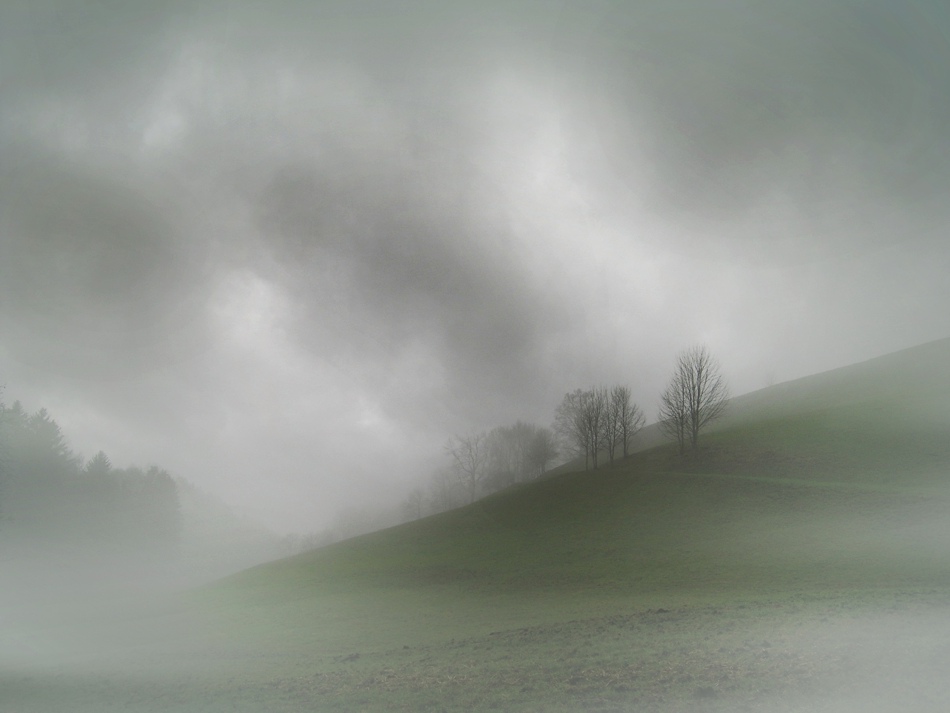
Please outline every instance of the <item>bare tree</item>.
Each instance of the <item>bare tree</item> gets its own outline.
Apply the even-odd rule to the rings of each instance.
[[[599,451],[607,446],[605,433],[608,413],[609,399],[607,389],[598,388],[585,391],[579,389],[566,394],[556,412],[554,429],[562,441],[566,452],[585,456],[585,469],[590,467],[597,468]]]
[[[620,416],[618,412],[614,407],[613,390],[608,393],[605,393],[606,405],[603,428],[603,445],[607,452],[609,463],[613,465],[616,448],[619,443],[620,437]]]
[[[529,449],[528,457],[529,463],[535,475],[540,476],[545,473],[549,464],[557,455],[557,448],[555,436],[551,430],[547,428],[537,428],[532,439]]]
[[[454,436],[446,445],[446,451],[452,458],[456,474],[467,492],[470,502],[474,502],[479,488],[486,478],[489,452],[486,434],[483,432],[465,437]]]
[[[612,390],[610,396],[610,413],[609,420],[615,424],[614,438],[611,442],[614,450],[618,445],[622,446],[623,457],[626,458],[629,454],[629,449],[632,439],[645,423],[645,417],[641,409],[631,399],[631,391],[629,387],[623,386],[615,386]]]
[[[529,459],[529,455],[533,438],[538,429],[536,425],[519,420],[508,428],[515,479],[520,482],[525,480],[532,475],[532,469]]]
[[[539,476],[545,472],[548,465],[557,454],[557,447],[552,430],[519,420],[512,425],[493,428],[479,445],[480,455],[484,453],[484,471],[480,482],[481,490],[488,492],[493,492]],[[463,459],[473,455],[468,449],[467,440],[456,437],[446,448],[451,455],[456,450]],[[463,473],[471,469],[467,463],[464,468],[453,454],[453,464],[456,471]],[[467,490],[470,480],[466,477],[461,477],[459,481],[465,483]]]
[[[685,452],[686,444],[686,427],[688,420],[686,389],[686,384],[680,373],[676,372],[661,395],[659,415],[659,427],[669,437],[677,441],[681,455]]]
[[[490,489],[497,490],[528,479],[538,474],[537,456],[535,442],[541,429],[537,426],[523,421],[519,421],[512,425],[493,428],[487,435],[488,462],[488,471],[487,480]],[[547,453],[544,465],[551,460],[553,454]]]
[[[402,505],[403,517],[405,521],[414,521],[422,518],[424,514],[424,495],[421,487],[415,487],[407,496]]]
[[[487,453],[487,472],[485,478],[487,489],[494,491],[507,487],[516,482],[520,467],[515,440],[512,427],[506,426],[500,426],[492,429],[487,435],[485,446]]]
[[[463,503],[463,494],[459,492],[461,483],[450,468],[436,470],[432,475],[428,487],[427,505],[430,513],[438,513],[456,508]]]
[[[588,393],[578,389],[566,394],[557,408],[555,414],[553,429],[561,443],[561,448],[565,455],[577,456],[584,455],[586,469],[590,455],[587,434],[584,423],[584,404]]]
[[[678,357],[671,381],[662,394],[659,417],[661,429],[668,435],[677,440],[681,453],[685,452],[687,443],[692,450],[697,448],[700,431],[710,422],[722,415],[725,409],[729,394],[718,363],[709,353],[705,346],[694,346],[681,353]]]
[[[607,445],[606,428],[608,420],[609,406],[608,391],[604,388],[597,388],[587,392],[587,396],[583,403],[583,422],[593,469],[598,469],[598,457],[601,450]]]

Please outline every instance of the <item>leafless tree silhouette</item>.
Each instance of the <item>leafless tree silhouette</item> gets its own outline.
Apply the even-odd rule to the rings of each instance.
[[[694,346],[681,353],[677,358],[673,376],[662,394],[659,415],[660,426],[665,433],[678,442],[681,454],[688,448],[697,449],[700,431],[712,421],[721,416],[725,409],[729,395],[719,364],[710,354],[706,346]]]

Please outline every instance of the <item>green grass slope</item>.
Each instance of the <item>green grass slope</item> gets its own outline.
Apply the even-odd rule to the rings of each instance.
[[[473,505],[246,570],[192,595],[187,615],[201,618],[188,637],[151,647],[147,681],[126,685],[137,702],[158,697],[178,710],[518,710],[529,711],[936,710],[950,695],[943,672],[950,666],[950,487],[950,339],[737,398],[728,418],[704,438],[701,452],[683,459],[670,447],[653,448],[598,471],[564,473],[493,495]],[[96,710],[98,683],[69,687],[71,710]],[[158,663],[168,677],[155,680]]]
[[[707,436],[702,461],[705,469],[881,486],[940,495],[946,491],[950,461],[950,340],[941,340],[858,364],[771,387],[733,400],[728,416]]]
[[[302,675],[341,676],[339,686],[326,684],[327,695],[342,706],[379,705],[383,684],[370,686],[369,698],[342,694],[357,677],[402,666],[393,687],[421,706],[408,681],[412,671],[427,670],[436,678],[461,665],[453,645],[464,648],[470,687],[487,697],[512,651],[541,668],[552,667],[562,684],[572,662],[553,656],[546,637],[582,624],[660,612],[691,612],[698,632],[710,623],[696,612],[803,606],[802,602],[875,602],[908,596],[941,598],[950,583],[950,522],[947,483],[950,478],[950,342],[946,340],[738,398],[728,419],[704,439],[702,452],[682,459],[669,447],[655,448],[598,471],[568,473],[493,495],[474,505],[248,570],[200,593],[201,606],[215,613],[220,646],[267,677],[277,671],[299,683]],[[568,636],[562,644],[586,652],[580,658],[616,667],[626,644]],[[640,632],[639,654],[671,645],[668,637]],[[498,646],[518,631],[546,632],[532,645]],[[527,693],[506,700],[505,706],[534,705],[538,699]],[[439,650],[439,675],[422,652]],[[461,694],[449,698],[462,708],[472,703]]]
[[[892,488],[864,487],[842,482],[700,472],[696,462],[683,465],[698,472],[653,470],[649,454],[610,469],[570,474],[484,499],[469,507],[249,570],[220,583],[204,594],[225,612],[232,608],[237,619],[260,623],[258,643],[274,635],[280,647],[320,645],[341,654],[355,648],[383,646],[532,623],[543,623],[616,606],[667,607],[674,604],[911,586],[950,585],[950,518],[945,517],[949,501]]]
[[[738,417],[753,420],[861,403],[875,403],[903,408],[928,421],[938,420],[946,426],[950,423],[950,405],[943,399],[950,391],[950,337],[896,352],[862,362],[780,384],[733,399],[733,414],[724,421],[732,424]]]

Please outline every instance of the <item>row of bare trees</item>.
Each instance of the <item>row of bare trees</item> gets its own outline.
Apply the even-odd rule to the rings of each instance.
[[[498,427],[490,431],[451,437],[444,448],[452,463],[452,470],[468,502],[473,502],[482,491],[495,491],[542,475],[556,458],[584,456],[586,467],[598,468],[601,454],[606,454],[611,464],[618,454],[629,455],[633,438],[646,421],[642,409],[632,401],[631,390],[628,386],[616,386],[611,389],[596,388],[568,393],[556,411],[553,430],[520,421],[510,426]],[[417,512],[422,508],[418,493],[407,507]]]
[[[630,388],[626,386],[616,386],[611,389],[597,388],[586,390],[576,390],[565,395],[555,414],[554,429],[567,452],[577,457],[584,456],[586,467],[598,468],[600,454],[606,453],[611,464],[619,450],[625,458],[629,453],[633,437],[644,426],[645,418],[641,408],[632,401]]]
[[[633,439],[645,424],[645,413],[632,399],[631,389],[623,384],[611,388],[599,387],[567,393],[556,410],[552,429],[522,422],[466,436],[453,436],[444,447],[450,458],[456,486],[466,501],[473,502],[482,492],[495,490],[542,475],[555,458],[584,458],[585,469],[597,469],[605,455],[611,464],[619,457],[627,457],[631,452]],[[662,432],[677,442],[681,454],[697,448],[701,430],[724,412],[729,393],[718,363],[704,346],[694,346],[678,354],[670,382],[661,394],[658,425]],[[430,499],[449,502],[449,479],[442,473]],[[422,496],[420,490],[406,506],[414,511],[422,512]]]
[[[465,436],[453,436],[444,447],[452,461],[453,468],[470,502],[475,500],[480,490],[496,490],[542,475],[558,453],[555,437],[550,429],[520,421],[510,426],[497,427],[488,432],[481,432]]]

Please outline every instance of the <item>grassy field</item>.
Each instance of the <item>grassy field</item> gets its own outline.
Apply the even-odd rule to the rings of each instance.
[[[0,668],[0,709],[15,711],[358,711],[362,710],[663,711],[947,710],[950,702],[946,671],[950,670],[950,418],[949,345],[943,342],[746,396],[695,457],[682,458],[669,448],[650,449],[597,472],[569,472],[493,495],[474,505],[248,570],[160,607],[141,607],[79,627],[61,656]],[[97,647],[80,648],[95,630]]]

